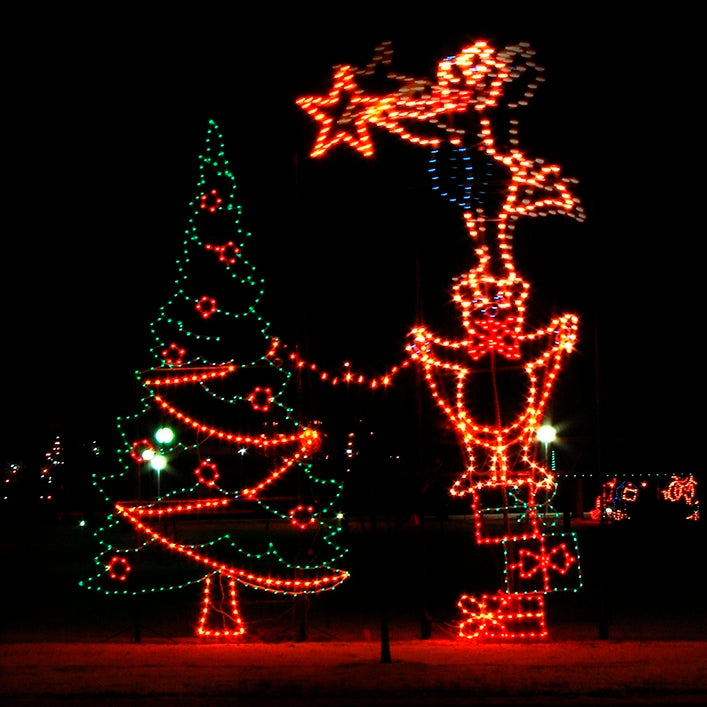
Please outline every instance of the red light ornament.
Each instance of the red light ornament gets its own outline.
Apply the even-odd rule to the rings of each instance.
[[[196,305],[196,309],[204,319],[207,319],[213,315],[218,309],[216,301],[214,298],[206,296],[202,296],[198,301]]]
[[[107,568],[110,578],[118,581],[125,582],[132,569],[130,564],[125,557],[115,556],[110,561]]]
[[[293,525],[301,530],[316,524],[316,520],[314,516],[315,512],[315,507],[311,505],[307,506],[300,504],[294,508],[288,513],[292,524]]]
[[[229,265],[233,265],[237,262],[237,258],[241,251],[239,247],[232,241],[230,241],[222,245],[216,246],[212,244],[205,244],[205,249],[216,252],[218,255],[219,261]]]
[[[267,412],[273,399],[272,389],[268,388],[256,387],[250,394],[247,399],[251,404],[254,410],[257,410],[263,412]]]
[[[201,210],[206,210],[212,213],[216,212],[220,206],[223,200],[220,196],[217,189],[212,189],[210,192],[202,194],[199,198],[200,202],[199,206]]]
[[[195,471],[195,475],[199,483],[209,487],[216,487],[216,483],[219,477],[218,468],[215,463],[207,460],[202,462]]]
[[[172,341],[166,349],[162,351],[162,357],[165,363],[169,366],[180,366],[182,363],[186,355],[186,349],[173,342]]]

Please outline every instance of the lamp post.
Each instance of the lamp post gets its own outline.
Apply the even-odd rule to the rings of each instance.
[[[160,449],[155,449],[146,439],[144,442],[145,446],[140,455],[141,459],[146,462],[156,474],[156,498],[159,499],[161,495],[160,480],[160,473],[167,465],[168,460],[166,455],[162,452],[161,447],[169,444],[173,441],[175,436],[172,430],[165,427],[161,427],[155,432],[154,437],[155,441],[160,445]],[[135,643],[141,643],[140,608],[139,594],[134,594],[135,608],[134,631],[134,639]],[[141,498],[140,485],[140,474],[138,471],[138,498]],[[139,558],[136,558],[136,570],[139,571]]]
[[[160,451],[156,451],[153,449],[147,449],[142,455],[143,459],[149,463],[149,465],[156,474],[156,479],[157,499],[161,494],[160,473],[166,468],[168,460],[166,455]],[[155,440],[161,446],[168,445],[174,440],[175,435],[172,429],[167,427],[162,427],[157,429],[154,435]]]
[[[156,472],[156,478],[157,498],[159,498],[161,494],[160,481],[160,473],[167,465],[167,457],[160,453],[155,453],[149,461],[149,465]]]
[[[549,445],[556,439],[557,433],[556,428],[549,423],[545,423],[540,427],[538,429],[536,437],[543,445],[544,455],[544,463],[547,471],[549,457]]]
[[[545,473],[550,473],[549,454],[549,448],[551,443],[556,439],[557,433],[555,427],[548,423],[545,423],[538,428],[536,435],[537,440],[542,443],[543,447],[544,465]],[[546,511],[549,509],[550,495],[548,495],[545,502]]]

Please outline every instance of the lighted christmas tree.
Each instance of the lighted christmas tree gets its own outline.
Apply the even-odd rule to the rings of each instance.
[[[465,638],[539,638],[547,636],[544,597],[548,592],[577,589],[581,584],[575,534],[557,530],[559,514],[551,507],[557,480],[538,456],[537,432],[543,422],[550,395],[566,358],[575,345],[579,321],[574,314],[562,314],[539,326],[527,326],[530,286],[517,274],[511,241],[519,217],[562,213],[581,221],[585,214],[571,190],[572,181],[561,176],[559,166],[526,156],[518,147],[516,110],[527,103],[542,77],[542,68],[533,63],[534,52],[525,44],[497,50],[482,40],[439,62],[435,79],[420,79],[390,71],[392,52],[389,42],[381,43],[367,67],[336,65],[329,94],[299,98],[296,103],[316,120],[319,130],[310,156],[322,157],[337,146],[348,145],[366,158],[375,154],[370,132],[381,129],[431,151],[429,165],[433,188],[460,210],[462,223],[471,240],[469,268],[454,279],[452,294],[459,313],[457,331],[436,334],[421,321],[411,330],[406,347],[410,360],[420,366],[433,399],[455,431],[466,464],[450,490],[453,496],[470,498],[477,541],[503,549],[504,585],[497,593],[475,597],[464,594],[457,603],[462,615],[458,633]]]
[[[97,477],[94,481],[114,510],[95,534],[103,548],[96,559],[99,572],[81,584],[108,594],[142,594],[203,582],[203,602],[196,630],[199,636],[239,637],[246,629],[239,602],[238,585],[281,595],[311,594],[334,588],[347,578],[347,571],[335,568],[345,551],[339,544],[341,483],[316,472],[321,435],[315,425],[307,425],[296,419],[291,404],[295,397],[294,380],[275,355],[276,342],[258,309],[264,286],[245,252],[249,234],[241,224],[241,206],[235,201],[236,186],[216,123],[209,123],[205,149],[199,160],[199,178],[173,291],[151,325],[153,366],[136,375],[144,393],[138,413],[117,420],[121,445],[117,452],[122,473]],[[249,531],[233,520],[239,516],[266,519],[260,532]]]

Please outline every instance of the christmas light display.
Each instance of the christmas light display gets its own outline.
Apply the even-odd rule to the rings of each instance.
[[[672,502],[676,502],[682,499],[688,506],[697,505],[696,493],[697,483],[693,476],[689,475],[683,478],[673,475],[668,486],[663,492],[663,497]]]
[[[50,501],[54,498],[53,489],[53,485],[55,481],[55,477],[54,472],[64,465],[63,454],[63,448],[60,437],[58,435],[54,441],[50,450],[45,453],[45,461],[40,470],[40,482],[44,492],[40,491],[40,500],[46,500]]]
[[[214,121],[209,124],[205,150],[199,160],[199,180],[172,296],[160,310],[151,327],[153,368],[136,374],[143,392],[140,411],[118,420],[120,473],[97,476],[93,480],[113,509],[103,526],[93,532],[102,549],[96,558],[98,572],[80,584],[109,594],[136,595],[203,583],[203,600],[196,627],[196,635],[220,638],[240,637],[247,631],[238,591],[239,586],[281,595],[297,596],[333,589],[349,576],[336,566],[346,552],[339,544],[341,482],[316,472],[321,436],[317,424],[302,425],[286,402],[293,380],[276,355],[276,339],[257,310],[263,293],[262,281],[245,255],[248,232],[241,226],[241,208],[235,201],[235,179],[225,158],[222,138]],[[258,532],[239,526],[238,517],[260,519]]]
[[[375,151],[371,134],[382,129],[408,142],[430,149],[429,169],[434,189],[460,210],[460,221],[471,239],[474,263],[454,280],[452,293],[463,335],[438,335],[421,322],[411,330],[406,346],[408,360],[419,366],[435,402],[455,431],[467,464],[449,490],[454,497],[470,497],[477,542],[501,547],[504,558],[504,586],[495,595],[461,596],[459,636],[476,639],[546,638],[545,594],[579,588],[582,582],[575,533],[557,531],[558,515],[551,506],[557,483],[553,472],[537,460],[537,436],[556,380],[577,339],[578,317],[566,313],[539,327],[527,327],[526,303],[531,287],[517,273],[511,243],[520,217],[564,214],[582,222],[585,213],[572,191],[573,181],[562,176],[559,166],[529,157],[518,148],[516,110],[528,103],[543,75],[528,44],[497,49],[481,40],[438,63],[436,79],[417,79],[390,71],[392,52],[389,42],[382,43],[364,70],[346,64],[334,67],[331,90],[324,96],[302,96],[296,103],[316,121],[318,130],[311,156],[320,159],[336,146],[349,146],[368,159]],[[378,81],[371,90],[366,87],[374,76]],[[370,387],[376,387],[381,379],[371,379]]]
[[[5,508],[20,507],[28,505],[40,508],[56,508],[57,502],[62,500],[62,491],[67,487],[64,464],[64,449],[61,437],[57,435],[44,455],[44,459],[40,464],[38,469],[33,465],[22,462],[7,462],[3,469],[2,478],[3,490],[0,496],[0,501]]]
[[[634,509],[640,508],[641,503],[646,497],[674,505],[684,505],[687,511],[684,520],[696,521],[700,519],[700,503],[697,494],[698,482],[690,473],[685,478],[673,474],[668,481],[659,477],[655,483],[651,483],[648,474],[638,479],[614,477],[602,483],[600,494],[596,496],[593,509],[589,512],[590,519],[612,523],[630,521],[634,516]]]
[[[697,482],[693,475],[691,474],[686,477],[680,477],[673,475],[667,487],[661,491],[663,496],[667,501],[674,503],[684,503],[690,511],[685,519],[695,521],[700,520],[699,500],[697,497]]]

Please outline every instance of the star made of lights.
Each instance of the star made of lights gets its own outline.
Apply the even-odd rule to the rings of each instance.
[[[341,143],[347,144],[367,157],[372,156],[374,151],[368,130],[368,124],[371,120],[371,115],[380,109],[379,103],[390,99],[366,95],[356,82],[356,70],[351,65],[342,65],[334,68],[331,91],[326,96],[307,96],[296,99],[296,103],[314,118],[319,124],[319,132],[310,155],[314,157],[322,156],[331,148]]]

